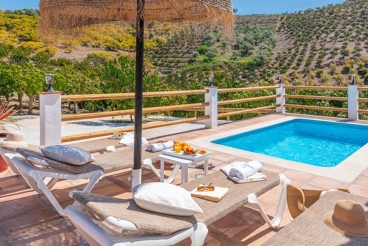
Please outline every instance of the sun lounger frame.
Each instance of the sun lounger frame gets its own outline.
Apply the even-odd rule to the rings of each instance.
[[[39,194],[44,194],[60,215],[65,216],[64,210],[51,192],[51,190],[58,180],[63,179],[70,180],[89,179],[89,180],[83,191],[90,192],[105,172],[106,173],[134,167],[132,164],[122,165],[117,165],[112,169],[110,165],[107,170],[97,170],[78,174],[65,172],[50,168],[39,168],[31,164],[23,157],[15,152],[6,150],[1,148],[0,152],[11,169],[18,175],[22,176],[31,188]],[[143,163],[143,167],[149,169],[160,179],[160,174],[153,165],[151,159],[146,159]],[[118,157],[124,156],[124,151],[132,152],[134,150],[125,150],[121,151],[103,154],[98,156],[99,158],[120,156]],[[168,179],[165,179],[165,182],[172,182],[180,167],[176,165]],[[146,153],[146,155],[156,155],[153,153]],[[103,167],[104,165],[106,162],[103,163]]]
[[[80,206],[68,206],[65,210],[65,212],[68,217],[87,241],[91,245],[100,245],[104,246],[111,245],[117,246],[126,245],[124,246],[133,245],[146,245],[152,246],[173,245],[189,237],[191,238],[192,246],[198,246],[203,245],[208,232],[207,226],[201,222],[196,223],[191,228],[179,231],[171,235],[166,235],[127,237],[117,237],[109,234],[92,220],[82,209]],[[284,176],[285,175],[279,174],[280,182],[282,190],[274,219],[270,219],[258,202],[257,196],[254,192],[248,195],[248,205],[258,210],[269,226],[274,229],[278,228],[282,218],[286,203],[286,193],[287,185],[291,181]],[[119,227],[129,230],[138,230],[132,222],[124,220],[109,217],[105,219],[114,224],[112,221],[119,223]],[[73,190],[69,195],[73,198]]]
[[[78,174],[64,173],[60,172],[56,172],[56,170],[50,170],[45,169],[41,170],[35,168],[25,163],[26,162],[25,158],[17,156],[13,154],[5,153],[4,155],[11,161],[21,174],[35,191],[40,194],[44,194],[48,199],[53,206],[60,215],[65,216],[64,210],[51,192],[50,190],[57,180],[62,179],[74,180],[85,179],[90,179],[82,191],[86,192],[90,192],[94,186],[99,180],[103,174],[101,170],[97,170],[89,172]],[[47,184],[47,183],[48,180],[52,181]],[[77,205],[77,202],[74,202],[74,205]]]

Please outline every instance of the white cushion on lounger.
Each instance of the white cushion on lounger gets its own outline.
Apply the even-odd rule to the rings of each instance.
[[[158,182],[152,182],[135,186],[133,189],[133,194],[134,200],[140,208],[159,213],[182,216],[190,216],[199,213],[203,213],[202,209],[198,205],[192,198],[190,193],[183,188],[179,187],[175,185]]]
[[[52,145],[54,146],[49,146],[42,148],[41,149],[42,153],[47,157],[51,159],[70,164],[75,165],[82,165],[90,162],[94,160],[94,159],[90,153],[80,148],[74,146],[58,145]]]

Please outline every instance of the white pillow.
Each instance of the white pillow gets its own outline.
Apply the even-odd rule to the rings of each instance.
[[[90,162],[94,160],[94,159],[90,153],[80,148],[74,146],[58,145],[52,145],[54,146],[49,146],[42,148],[41,147],[41,152],[47,157],[51,159],[70,164],[77,165],[82,165]]]
[[[172,215],[185,216],[190,216],[199,213],[203,213],[202,209],[198,205],[192,198],[190,193],[183,188],[179,187],[175,185],[158,182],[152,182],[135,186],[133,189],[133,195],[134,199],[138,206],[144,209],[154,212]]]

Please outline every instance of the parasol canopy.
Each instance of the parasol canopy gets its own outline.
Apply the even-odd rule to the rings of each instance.
[[[41,23],[40,24],[42,29],[46,29],[50,28],[57,29],[67,29],[94,24],[104,23],[108,22],[117,21],[136,24],[139,15],[137,9],[137,0],[40,0]],[[181,22],[185,21],[196,22],[204,22],[217,20],[226,26],[232,26],[234,22],[233,10],[231,0],[145,0],[145,3],[143,15],[146,22],[156,21],[161,22]]]
[[[142,145],[141,147],[142,131],[142,113],[143,91],[143,72],[144,68],[143,64],[144,52],[144,29],[145,23],[154,21],[163,22],[218,22],[227,29],[231,31],[234,23],[233,9],[231,0],[40,0],[40,27],[42,33],[47,33],[51,30],[59,30],[63,31],[79,27],[96,24],[111,22],[123,22],[136,24],[136,65],[135,88],[135,111],[134,134],[134,167],[132,173],[133,178],[132,183],[132,187],[141,183]]]

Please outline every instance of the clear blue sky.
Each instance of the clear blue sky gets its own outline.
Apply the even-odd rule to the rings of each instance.
[[[342,3],[346,1],[342,0],[301,0],[303,1],[297,0],[233,0],[233,7],[239,10],[238,11],[237,14],[272,14],[286,12],[286,11],[291,12],[308,9],[308,8],[312,8],[324,6],[331,4]]]
[[[341,3],[345,0],[304,0],[300,1],[294,0],[233,0],[234,8],[238,9],[238,14],[269,14],[287,12],[285,11],[292,12],[300,10],[304,10],[308,8],[314,8],[320,6],[324,6],[328,4],[332,4]],[[0,0],[0,9],[11,9],[38,8],[39,0]]]

